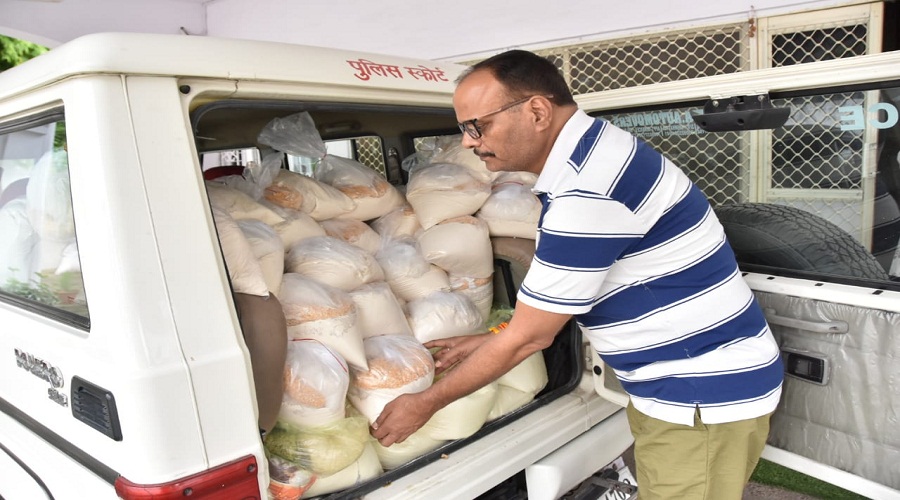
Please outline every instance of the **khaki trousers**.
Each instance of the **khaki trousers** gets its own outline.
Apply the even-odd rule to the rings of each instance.
[[[705,424],[701,423],[699,407],[695,413],[694,427],[666,422],[650,417],[638,411],[630,403],[627,408],[627,415],[635,441],[634,446],[639,499],[644,500],[670,499],[689,500],[740,500],[746,485],[757,464],[768,437],[770,414],[752,419],[720,424]]]

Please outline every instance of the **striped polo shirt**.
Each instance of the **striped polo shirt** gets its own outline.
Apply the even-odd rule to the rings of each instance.
[[[637,409],[653,418],[692,426],[695,409],[699,407],[703,423],[722,423],[758,417],[774,410],[780,397],[783,371],[779,350],[753,293],[742,278],[723,229],[704,195],[674,164],[633,135],[579,110],[564,126],[533,189],[543,203],[534,260],[518,293],[518,300],[538,309],[574,316],[593,347],[608,366],[612,367]]]

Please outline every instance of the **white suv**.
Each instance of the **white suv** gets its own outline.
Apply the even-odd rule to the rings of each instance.
[[[399,163],[439,137],[459,134],[450,99],[460,66],[368,54],[277,44],[183,36],[89,35],[0,75],[0,350],[5,353],[0,369],[0,496],[7,500],[110,498],[263,498],[271,480],[260,427],[259,376],[253,368],[267,367],[267,359],[245,341],[206,187],[207,174],[225,163],[248,164],[260,160],[259,132],[274,119],[309,112],[326,142],[374,168],[400,192],[407,175]],[[527,475],[531,498],[555,498],[622,454],[632,441],[621,408],[594,393],[579,330],[570,325],[544,354],[548,383],[531,403],[492,420],[468,438],[449,441],[433,451],[331,495],[352,498],[475,498],[505,482],[511,486]],[[508,304],[530,258],[526,244],[521,256],[497,244],[496,300]],[[594,443],[590,458],[565,449],[580,439]],[[283,164],[300,173],[309,165],[293,155]],[[540,462],[556,451],[554,462]],[[280,377],[284,362],[273,371]]]

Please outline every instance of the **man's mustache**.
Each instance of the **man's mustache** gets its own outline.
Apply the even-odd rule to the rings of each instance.
[[[495,155],[494,153],[481,151],[476,148],[473,151],[477,156],[481,158],[490,157],[494,157]]]

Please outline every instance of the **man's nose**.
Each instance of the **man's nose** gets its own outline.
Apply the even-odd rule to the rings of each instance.
[[[481,139],[475,139],[471,137],[468,133],[463,133],[461,143],[463,147],[469,149],[473,149],[481,143]]]

